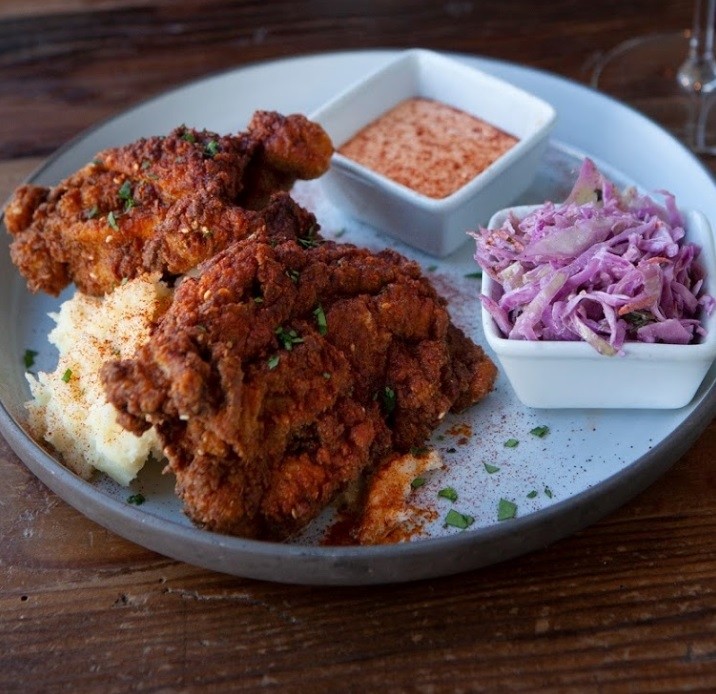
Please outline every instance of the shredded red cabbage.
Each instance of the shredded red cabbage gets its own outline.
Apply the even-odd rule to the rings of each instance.
[[[698,315],[713,313],[716,301],[703,291],[704,271],[698,260],[700,247],[684,241],[684,222],[672,195],[663,191],[663,205],[631,188],[621,193],[586,158],[573,189],[566,201],[558,205],[549,201],[520,220],[511,213],[499,229],[482,228],[472,234],[476,240],[476,261],[503,290],[498,298],[480,297],[502,334],[511,339],[542,340],[584,340],[604,355],[619,354],[626,341],[690,344],[706,334]]]

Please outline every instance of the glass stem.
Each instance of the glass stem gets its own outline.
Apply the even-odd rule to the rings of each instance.
[[[691,66],[691,85],[695,99],[694,107],[695,111],[695,116],[692,121],[691,146],[697,153],[711,153],[711,149],[707,145],[707,128],[708,116],[713,104],[716,81],[716,62],[714,58],[714,35],[716,16],[716,0],[695,0],[693,24],[689,45],[689,53],[688,62]]]

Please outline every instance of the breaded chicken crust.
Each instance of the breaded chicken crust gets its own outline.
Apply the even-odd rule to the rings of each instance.
[[[5,209],[5,224],[13,238],[10,255],[31,289],[55,295],[73,281],[82,292],[98,296],[109,292],[122,282],[147,272],[161,272],[168,276],[181,275],[236,240],[248,236],[263,224],[263,210],[275,193],[288,190],[296,180],[316,178],[327,170],[334,147],[322,127],[301,115],[284,116],[274,112],[256,111],[245,132],[228,136],[181,126],[165,137],[144,138],[125,146],[103,150],[93,162],[52,188],[31,185],[20,186]]]
[[[132,359],[108,362],[101,371],[108,399],[117,407],[122,425],[138,434],[155,424],[188,515],[199,525],[215,531],[263,539],[284,539],[307,524],[349,484],[369,473],[388,455],[422,445],[447,411],[459,411],[482,399],[492,388],[497,370],[488,357],[452,323],[445,303],[415,263],[390,250],[375,253],[346,244],[322,241],[311,226],[292,239],[276,243],[263,232],[230,246],[201,267],[199,276],[184,279],[175,291],[174,302],[151,337]]]

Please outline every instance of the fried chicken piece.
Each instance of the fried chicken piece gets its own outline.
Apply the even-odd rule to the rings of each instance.
[[[256,111],[245,133],[221,136],[180,126],[166,137],[143,138],[132,144],[100,152],[95,160],[51,189],[27,184],[19,188],[5,210],[6,227],[13,236],[11,256],[32,289],[56,295],[72,280],[82,292],[93,295],[106,294],[123,281],[153,270],[170,275],[183,274],[231,243],[248,235],[264,225],[263,212],[276,192],[288,190],[298,178],[317,178],[328,168],[333,147],[323,128],[300,115],[283,116],[273,112]]]
[[[496,369],[484,352],[451,323],[446,306],[416,264],[389,250],[378,253],[330,242],[301,244],[291,240],[272,246],[257,235],[246,241],[234,244],[202,266],[200,276],[185,278],[177,288],[173,303],[148,342],[129,360],[107,362],[102,374],[109,401],[117,407],[121,424],[138,434],[155,424],[188,515],[198,524],[215,531],[261,538],[285,538],[309,522],[349,484],[368,472],[393,451],[405,451],[422,444],[446,412],[468,406],[490,392]]]

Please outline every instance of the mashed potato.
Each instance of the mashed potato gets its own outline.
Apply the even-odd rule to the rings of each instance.
[[[99,375],[102,364],[109,359],[131,357],[138,346],[148,339],[153,322],[165,311],[170,301],[170,291],[156,276],[135,279],[126,283],[104,298],[90,297],[77,292],[74,297],[61,305],[59,313],[50,315],[57,324],[47,338],[59,351],[58,365],[53,373],[40,372],[37,377],[27,374],[33,398],[27,405],[30,426],[36,438],[48,441],[61,456],[65,465],[84,478],[89,478],[94,469],[101,470],[122,485],[128,485],[142,467],[150,454],[161,458],[161,447],[153,428],[138,437],[122,428],[116,421],[117,411],[106,399]]]

